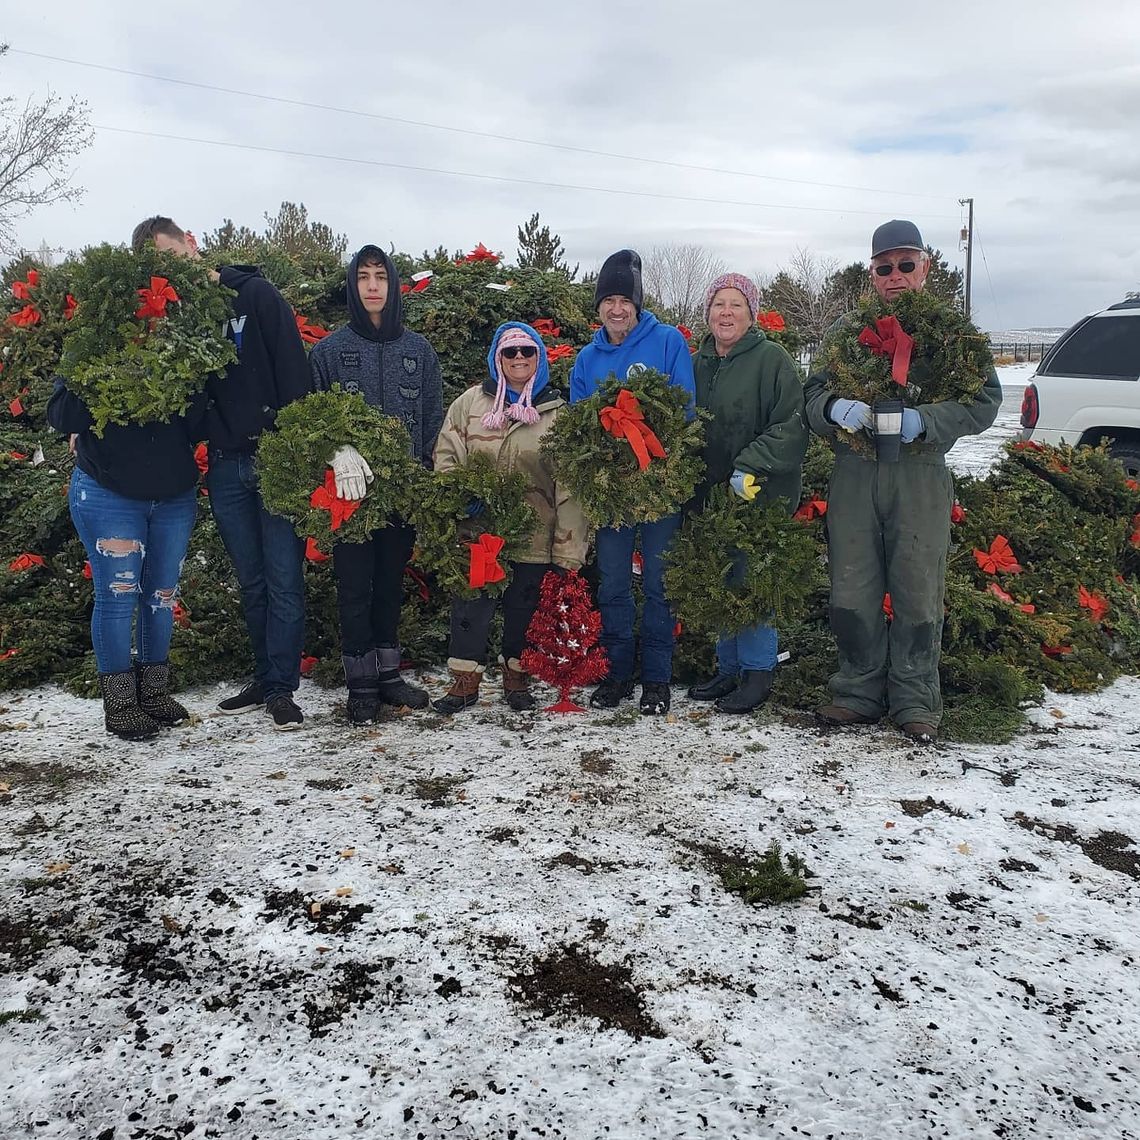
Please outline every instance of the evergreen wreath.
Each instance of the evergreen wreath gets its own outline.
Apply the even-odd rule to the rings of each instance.
[[[410,497],[408,517],[417,530],[415,562],[434,575],[441,589],[453,597],[499,596],[511,582],[511,564],[530,550],[531,540],[538,523],[536,512],[524,498],[530,482],[524,472],[498,468],[488,455],[477,453],[470,455],[465,465],[443,472],[424,473]],[[481,535],[496,536],[504,541],[496,557],[505,576],[480,587],[470,586],[471,545],[479,542]],[[468,507],[477,499],[484,504],[482,511],[471,518]]]
[[[61,369],[70,390],[84,400],[94,419],[93,432],[100,437],[109,423],[123,425],[165,421],[184,413],[212,374],[223,375],[227,365],[238,360],[234,345],[225,335],[233,292],[210,280],[205,262],[149,247],[136,254],[122,247],[105,244],[87,249],[74,268],[72,289],[77,305],[64,341]]]
[[[335,386],[332,390],[311,393],[283,408],[277,415],[275,430],[263,433],[256,455],[262,497],[269,512],[288,517],[301,537],[312,537],[320,550],[327,552],[335,542],[365,542],[373,532],[387,525],[391,516],[405,513],[409,489],[421,469],[412,457],[412,444],[407,429],[399,420],[366,403],[362,395],[345,393]],[[344,445],[354,446],[371,468],[374,477],[363,500],[336,500],[329,464],[335,452]]]
[[[544,436],[540,449],[552,465],[558,482],[565,485],[595,526],[618,527],[653,521],[676,512],[690,498],[705,469],[702,454],[704,434],[700,418],[689,418],[690,398],[686,392],[657,370],[645,369],[621,381],[611,374],[592,396],[565,409]],[[628,438],[611,434],[601,423],[600,413],[615,406],[623,390],[631,393],[640,407],[645,423],[665,452],[664,457],[652,457],[643,469]]]
[[[825,342],[822,358],[823,367],[831,373],[829,387],[835,395],[872,404],[881,399],[899,398],[909,407],[953,400],[969,405],[984,385],[994,364],[987,337],[953,304],[927,291],[907,291],[888,304],[874,292],[862,298],[853,313]],[[876,350],[859,340],[866,330],[875,331],[879,322],[893,317],[914,342],[905,386],[892,380],[892,356]]]
[[[673,611],[687,632],[714,637],[734,634],[761,621],[783,624],[799,615],[822,578],[819,544],[811,529],[791,518],[780,504],[762,507],[739,498],[722,485],[711,488],[705,509],[689,515],[666,557],[665,586]],[[740,554],[747,560],[743,578],[732,573]]]

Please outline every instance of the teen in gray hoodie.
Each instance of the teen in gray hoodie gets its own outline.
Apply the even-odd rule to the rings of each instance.
[[[360,393],[369,404],[403,421],[411,436],[413,455],[428,467],[443,417],[441,373],[438,358],[426,338],[404,328],[399,275],[386,251],[367,244],[351,260],[347,272],[348,325],[320,341],[311,351],[309,360],[315,386],[324,391],[336,384],[349,393]],[[425,691],[401,679],[398,634],[404,570],[414,544],[414,530],[402,520],[394,518],[363,543],[337,543],[333,549],[344,666],[349,695],[347,712],[352,723],[365,724],[374,721],[380,702],[423,709],[429,702]],[[331,461],[341,498],[362,498],[372,477],[370,469],[354,447],[340,449]]]

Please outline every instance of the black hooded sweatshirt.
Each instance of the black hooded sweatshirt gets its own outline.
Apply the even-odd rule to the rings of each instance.
[[[253,453],[262,431],[272,426],[281,408],[313,391],[305,351],[291,307],[255,266],[227,266],[220,269],[221,284],[237,291],[226,333],[237,349],[238,361],[227,368],[224,378],[212,377],[208,383],[207,431],[211,452],[218,449],[232,453]]]

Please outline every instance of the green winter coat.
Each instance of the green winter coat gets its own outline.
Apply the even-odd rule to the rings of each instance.
[[[808,440],[803,391],[799,371],[786,350],[754,327],[722,358],[717,355],[712,333],[705,337],[694,360],[697,406],[712,413],[712,418],[704,423],[706,477],[696,496],[701,503],[711,485],[727,482],[735,469],[758,476],[763,486],[757,502],[766,503],[783,498],[792,511],[798,505],[801,491],[801,471]]]

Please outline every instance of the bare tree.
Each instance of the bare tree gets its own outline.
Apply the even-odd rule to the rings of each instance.
[[[646,294],[651,296],[665,309],[657,316],[695,328],[704,322],[704,294],[709,284],[718,276],[726,271],[726,264],[710,250],[692,243],[653,246],[643,264],[643,282]]]
[[[72,184],[71,160],[92,142],[86,103],[73,96],[66,102],[49,91],[43,100],[29,97],[21,109],[13,95],[0,99],[0,251],[15,251],[15,223],[39,207],[59,202],[75,201],[83,194],[83,188]],[[8,44],[0,44],[0,56],[7,52]]]
[[[839,268],[835,259],[818,257],[805,247],[798,247],[786,265],[782,267],[762,291],[762,300],[765,306],[776,309],[809,342],[819,342],[831,326],[847,309],[845,298],[831,285]]]

